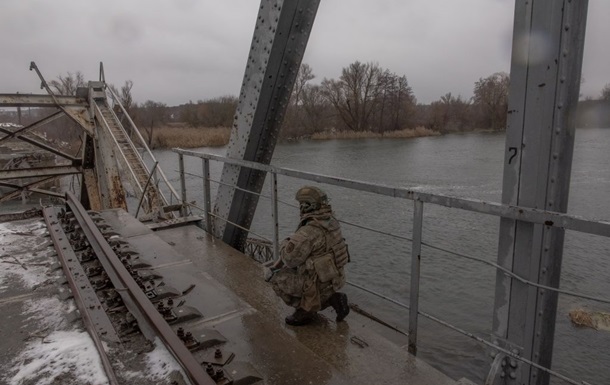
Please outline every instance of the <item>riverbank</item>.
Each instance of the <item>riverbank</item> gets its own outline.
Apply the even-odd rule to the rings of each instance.
[[[344,139],[358,139],[381,138],[412,138],[430,136],[438,136],[442,133],[421,126],[413,129],[406,129],[394,131],[389,131],[381,133],[370,131],[336,131],[316,133],[311,136],[312,140]]]
[[[184,148],[213,147],[220,147],[228,144],[230,136],[230,127],[192,127],[176,125],[164,126],[154,128],[151,143],[151,147],[160,149],[177,147]]]
[[[176,147],[185,148],[214,147],[222,147],[229,143],[230,135],[230,128],[226,127],[208,128],[210,127],[189,127],[181,125],[169,125],[155,128],[153,132],[151,147],[157,149],[172,148]],[[313,140],[348,139],[393,138],[413,138],[429,136],[438,136],[442,133],[423,127],[417,127],[415,128],[381,133],[369,131],[331,131],[316,133],[309,137],[295,138],[282,138],[286,141]]]

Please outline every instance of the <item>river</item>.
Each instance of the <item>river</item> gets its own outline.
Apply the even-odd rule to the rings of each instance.
[[[272,162],[277,166],[434,193],[499,202],[501,195],[505,135],[501,133],[467,133],[414,139],[383,139],[307,141],[277,145]],[[486,265],[425,247],[422,251],[420,309],[483,338],[488,338],[491,329],[495,284],[495,270]],[[348,267],[348,279],[404,303],[409,302],[410,242],[344,224],[344,235],[349,242],[352,261]],[[576,379],[605,385],[610,377],[610,333],[573,327],[568,318],[568,311],[579,308],[609,312],[608,306],[561,295],[557,319],[553,369]],[[600,220],[610,220],[610,129],[578,129],[576,136],[569,206],[569,213]],[[499,218],[430,205],[425,205],[423,235],[424,242],[460,253],[496,261]],[[466,377],[481,384],[491,361],[485,348],[475,341],[420,317],[418,355],[454,378]],[[327,191],[336,214],[341,220],[373,228],[381,232],[411,237],[412,202],[382,197],[331,186],[321,186]],[[610,291],[609,239],[567,231],[566,236],[561,288],[605,298]],[[350,300],[392,324],[407,330],[408,311],[351,287],[347,287]],[[270,238],[272,233],[268,199],[261,199],[252,228],[254,232]],[[288,235],[295,227],[298,216],[295,208],[279,204],[280,237]],[[155,152],[161,166],[169,175],[175,186],[179,186],[176,172],[177,154],[164,150]],[[304,182],[281,176],[278,180],[280,200],[294,204],[294,193]],[[201,200],[201,178],[188,177],[189,200]],[[201,160],[185,158],[187,172],[201,174]],[[221,167],[212,161],[211,178],[218,181]],[[201,151],[224,154],[224,149],[200,149]],[[269,195],[267,184],[263,193]]]

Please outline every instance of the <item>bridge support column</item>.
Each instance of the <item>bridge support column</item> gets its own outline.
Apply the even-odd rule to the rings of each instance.
[[[227,153],[227,157],[269,164],[276,144],[278,135],[318,8],[319,0],[262,0],[260,6],[233,126]],[[258,196],[239,190],[243,189],[260,193],[265,179],[265,173],[225,164],[222,174],[214,210],[216,216],[223,219],[214,219],[214,234],[236,249],[243,250],[249,229],[258,203]]]
[[[567,208],[575,129],[575,109],[578,102],[588,0],[516,0],[515,15],[502,201],[506,205],[516,205],[566,213]],[[551,368],[558,294],[554,292],[527,285],[498,272],[496,288],[492,338],[495,343],[547,368]],[[498,263],[523,278],[542,285],[559,287],[564,237],[564,231],[549,225],[536,225],[502,218],[499,238]],[[503,368],[504,378],[493,383],[535,384],[549,384],[548,374],[528,365],[511,362]]]

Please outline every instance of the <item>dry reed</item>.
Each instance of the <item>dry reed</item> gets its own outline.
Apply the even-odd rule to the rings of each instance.
[[[226,127],[211,128],[203,127],[180,127],[162,126],[164,127],[155,128],[153,132],[153,138],[152,143],[154,148],[172,148],[176,147],[185,148],[208,147],[218,147],[226,145],[229,141],[230,135],[230,128]]]
[[[437,136],[441,134],[437,131],[435,131],[421,126],[413,129],[406,129],[394,131],[388,131],[383,133],[379,133],[370,131],[341,131],[314,133],[310,139],[316,140],[339,139],[354,139],[377,138],[412,138],[428,136]]]
[[[578,310],[573,310],[569,312],[569,316],[572,323],[576,326],[583,327],[587,327],[597,329],[596,325],[592,318],[590,313],[582,309],[576,309]]]
[[[572,323],[576,326],[594,328],[592,329],[610,331],[610,314],[603,312],[593,312],[580,309],[569,311],[569,317]]]

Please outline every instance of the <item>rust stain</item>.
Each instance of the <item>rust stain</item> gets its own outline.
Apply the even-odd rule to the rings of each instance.
[[[124,192],[122,183],[119,176],[111,176],[110,203],[112,208],[122,208],[127,211],[127,206],[125,198],[125,194]]]

